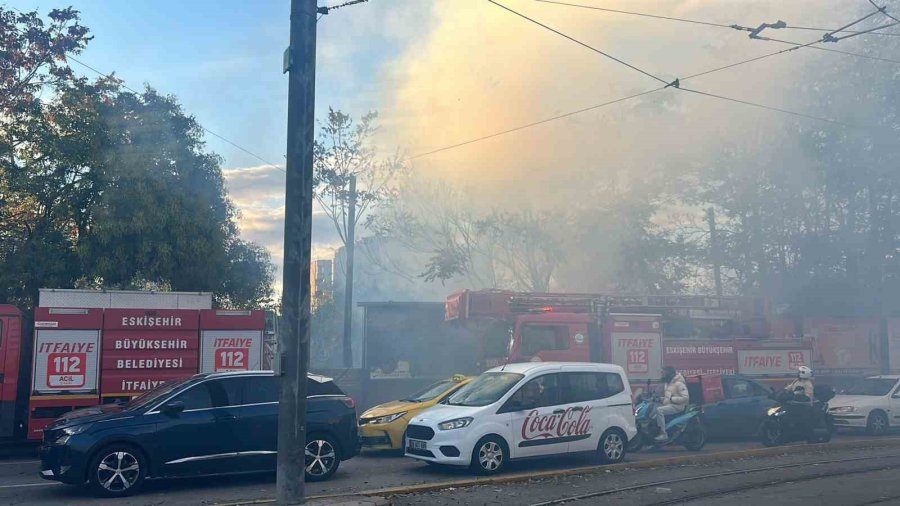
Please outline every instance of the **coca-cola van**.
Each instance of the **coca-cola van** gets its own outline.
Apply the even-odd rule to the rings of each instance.
[[[631,388],[622,367],[610,364],[541,362],[510,364],[488,370],[442,403],[414,417],[408,426],[405,441],[405,455],[432,463],[471,467],[478,474],[494,474],[502,471],[510,460],[580,452],[595,452],[604,464],[623,461],[628,441],[636,435]]]

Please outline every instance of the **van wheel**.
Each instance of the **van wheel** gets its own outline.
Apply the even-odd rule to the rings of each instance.
[[[471,462],[471,467],[474,472],[481,475],[492,475],[501,472],[505,467],[509,459],[509,452],[505,441],[498,436],[486,436],[477,443],[473,451]]]
[[[142,485],[147,473],[147,462],[141,451],[131,445],[123,444],[115,444],[105,447],[96,453],[90,464],[88,480],[90,489],[96,494],[102,497],[125,497],[138,491]]]
[[[598,446],[598,452],[600,460],[603,464],[609,464],[618,463],[624,460],[628,444],[626,436],[619,429],[608,429],[601,437]]]
[[[338,469],[340,462],[340,452],[339,447],[332,437],[324,434],[313,434],[308,437],[305,449],[305,477],[307,481],[321,481],[326,480],[332,476]]]

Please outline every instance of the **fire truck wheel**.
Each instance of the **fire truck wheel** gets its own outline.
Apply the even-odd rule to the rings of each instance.
[[[338,469],[341,459],[339,446],[332,437],[326,434],[317,433],[309,435],[307,444],[305,449],[306,463],[305,477],[307,481],[321,481],[326,480],[332,476]]]
[[[489,435],[481,439],[474,447],[471,462],[471,467],[475,473],[482,475],[493,475],[499,473],[505,468],[509,458],[509,452],[508,447],[504,439],[495,435]]]
[[[141,451],[133,445],[123,444],[113,444],[103,448],[95,454],[88,470],[88,478],[89,486],[93,492],[102,497],[122,497],[130,495],[138,491],[143,484],[147,471],[147,462]]]
[[[611,428],[604,432],[599,441],[598,448],[598,455],[601,463],[606,464],[618,463],[624,460],[628,444],[626,435],[619,429],[615,428]]]

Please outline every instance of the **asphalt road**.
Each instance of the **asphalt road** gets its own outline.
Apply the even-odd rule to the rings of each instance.
[[[743,506],[802,505],[849,505],[900,504],[900,481],[896,478],[900,465],[900,446],[882,448],[848,449],[832,449],[782,454],[766,457],[759,456],[706,464],[685,464],[645,469],[619,469],[596,471],[561,477],[534,479],[525,482],[488,485],[393,497],[390,502],[395,506],[452,506],[501,505],[543,506],[562,502],[570,506],[613,503],[624,506],[660,506],[665,505],[718,506],[724,504],[739,504]]]
[[[331,480],[323,483],[308,483],[307,490],[308,495],[357,493],[382,488],[444,482],[472,478],[467,470],[430,467],[420,462],[393,454],[377,453],[366,453],[342,464],[338,472]],[[143,494],[114,502],[118,505],[191,505],[225,503],[274,497],[274,474],[156,481],[147,482]],[[64,504],[73,506],[95,504],[99,500],[82,489],[43,480],[38,476],[38,461],[30,458],[0,460],[0,505],[21,505]],[[572,468],[594,464],[592,460],[583,456],[530,461],[511,465],[510,472],[522,472]],[[628,462],[690,454],[682,448],[674,447],[660,452],[644,451],[628,455]],[[711,443],[704,449],[704,453],[755,448],[761,447],[757,442],[733,442],[729,443]],[[839,436],[836,440],[866,440],[866,436]]]

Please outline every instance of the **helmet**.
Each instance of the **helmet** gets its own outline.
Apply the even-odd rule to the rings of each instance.
[[[671,366],[666,366],[662,368],[662,378],[665,382],[669,382],[675,377],[677,373],[675,368]]]
[[[806,366],[800,366],[798,370],[798,378],[801,379],[811,379],[813,375],[813,373],[812,369]]]

